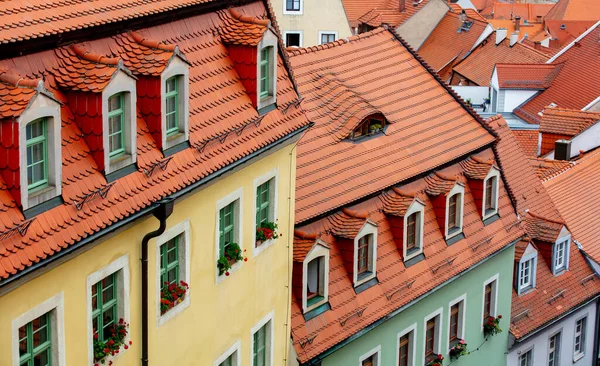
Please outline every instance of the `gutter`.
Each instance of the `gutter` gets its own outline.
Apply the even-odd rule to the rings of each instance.
[[[0,282],[0,289],[54,262],[109,234],[116,232],[119,229],[140,219],[153,212],[161,204],[154,202],[147,207],[102,230],[90,235],[76,243],[45,259],[38,262],[9,278]],[[282,145],[286,142],[302,134],[314,124],[310,123],[268,145],[253,152],[223,168],[209,175],[163,199],[178,199],[200,187],[203,186],[243,165],[254,158],[278,146]]]
[[[436,291],[446,286],[470,272],[474,269],[485,263],[492,258],[515,245],[522,238],[519,238],[479,262],[475,265],[468,268],[464,271],[458,274],[447,281],[437,286],[406,304],[381,318],[375,322],[370,324],[356,333],[336,344],[322,353],[314,357],[305,363],[299,364],[302,366],[319,366],[322,361],[327,357],[348,344],[373,330],[380,325],[393,318],[400,313]]]

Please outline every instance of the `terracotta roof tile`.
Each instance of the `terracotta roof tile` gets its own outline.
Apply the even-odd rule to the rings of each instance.
[[[529,160],[531,165],[534,169],[538,178],[542,181],[546,180],[556,175],[573,166],[574,164],[573,162],[560,160],[554,160],[542,158],[530,158]]]
[[[125,67],[135,75],[161,76],[160,75],[176,52],[176,46],[167,44],[162,41],[153,40],[146,38],[141,33],[133,32],[120,34],[114,37],[116,43],[120,48],[117,52],[122,59]],[[179,53],[179,57],[185,58]]]
[[[461,182],[459,183],[457,176],[453,176],[442,174],[436,171],[432,174],[424,178],[424,179],[427,184],[426,193],[431,196],[446,195],[457,183],[464,184]]]
[[[557,108],[546,108],[543,112],[540,125],[540,132],[558,134],[570,136],[575,136],[592,125],[600,121],[600,112],[594,112]]]
[[[298,145],[296,200],[296,221],[301,222],[392,185],[400,181],[427,171],[443,162],[451,161],[474,148],[493,142],[493,137],[457,100],[390,32],[380,28],[372,32],[350,37],[348,42],[340,40],[328,45],[291,51],[290,58],[309,119],[315,124]],[[367,116],[356,105],[359,100],[384,115],[388,123],[384,135],[358,142],[340,141],[340,132],[348,124]],[[402,161],[404,169],[388,168]]]
[[[41,85],[41,80],[25,78],[8,70],[0,69],[0,119],[10,118],[13,119],[19,117],[26,108],[33,97],[36,93],[36,88]]]
[[[531,157],[538,157],[538,150],[539,130],[523,130],[511,129],[512,132],[526,156]]]
[[[491,159],[485,159],[480,157],[475,154],[468,159],[460,163],[465,175],[466,176],[471,179],[483,180],[487,175],[490,171],[494,164],[494,161]]]
[[[338,237],[350,239],[354,239],[364,225],[368,221],[368,215],[364,213],[353,211],[345,208],[338,212],[327,217],[331,227],[330,232],[334,235]]]
[[[539,90],[548,88],[560,70],[562,66],[561,64],[507,64],[501,63],[496,65],[498,81],[500,88],[513,89],[534,89]]]
[[[219,15],[225,24],[219,28],[219,32],[222,38],[224,43],[236,45],[253,46],[257,46],[261,40],[270,23],[268,19],[261,19],[251,16],[243,15],[238,11],[231,7],[228,11],[220,11]]]
[[[410,0],[406,0],[405,8],[404,12],[400,12],[399,4],[399,0],[375,0],[371,1],[357,0],[342,0],[347,17],[351,27],[357,27],[361,21],[375,27],[379,26],[386,23],[392,26],[398,26],[408,19],[427,4],[429,0],[422,0],[418,2],[414,2]]]
[[[314,246],[318,238],[317,234],[307,233],[300,230],[294,230],[293,249],[293,257],[294,261],[298,262],[302,262],[308,253]]]
[[[555,4],[549,4],[543,3],[539,4],[527,3],[506,3],[495,1],[493,9],[493,15],[494,19],[504,19],[511,20],[518,16],[524,20],[533,21],[537,20],[537,16],[545,16],[552,8]]]
[[[600,3],[594,0],[559,0],[545,16],[544,20],[548,21],[549,20],[584,20],[597,21],[600,17]]]
[[[409,207],[415,200],[415,195],[411,195],[395,187],[391,189],[393,190],[385,191],[379,196],[382,202],[383,206],[382,210],[385,214],[393,216],[403,217],[406,211]],[[420,201],[422,199],[416,198]]]
[[[531,211],[528,211],[525,217],[525,226],[528,236],[534,239],[547,242],[548,243],[554,243],[557,239],[564,224],[564,222],[554,219],[554,220],[543,217]]]

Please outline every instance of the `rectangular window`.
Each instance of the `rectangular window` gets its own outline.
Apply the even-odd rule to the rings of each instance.
[[[261,50],[260,57],[260,98],[268,97],[270,94],[269,88],[270,86],[270,69],[271,47],[266,47]]]
[[[168,241],[160,247],[160,258],[161,266],[160,270],[161,278],[161,284],[163,288],[173,283],[178,284],[180,280],[179,276],[180,272],[179,255],[179,246],[180,236],[178,236]]]
[[[406,334],[400,338],[399,343],[399,366],[408,366],[411,364],[410,361],[410,333]]]
[[[493,191],[496,183],[496,177],[492,177],[487,180],[486,184],[485,195],[485,208],[486,212],[492,210],[494,210]]]
[[[363,236],[359,239],[358,244],[358,274],[361,274],[367,272],[369,268],[370,244],[371,240],[371,234]]]
[[[375,355],[374,355],[369,356],[369,357],[362,361],[362,366],[374,366],[375,364]]]
[[[270,346],[270,333],[271,321],[269,321],[255,332],[253,336],[253,366],[267,366],[271,365],[269,348]]]
[[[485,320],[490,316],[492,315],[492,291],[493,281],[485,286],[484,295],[484,320]]]
[[[574,353],[576,356],[581,355],[585,353],[585,342],[586,322],[587,318],[585,317],[576,322],[574,338]]]
[[[549,344],[548,366],[557,366],[559,365],[560,355],[560,351],[561,333],[558,333],[549,338]]]
[[[236,355],[234,354],[232,354],[223,361],[219,366],[237,366],[235,362],[235,359]]]
[[[235,202],[232,202],[220,210],[219,231],[220,237],[219,242],[220,256],[223,256],[225,252],[225,248],[229,245],[234,242],[235,232]]]
[[[301,47],[301,34],[299,33],[286,32],[285,37],[285,41],[286,47]]]
[[[449,337],[449,341],[452,342],[458,340],[459,331],[460,307],[460,303],[457,303],[452,306],[450,310],[450,322]]]
[[[324,44],[328,43],[333,42],[336,40],[336,36],[335,33],[321,33],[320,44]]]
[[[429,361],[434,354],[435,345],[436,339],[435,341],[436,331],[436,317],[435,317],[427,321],[426,326],[425,350],[426,361]]]
[[[113,273],[92,286],[92,314],[93,332],[98,335],[98,340],[103,341],[109,338],[112,332],[111,328],[116,324],[117,314],[117,274]]]
[[[48,180],[47,125],[46,119],[39,119],[26,125],[26,144],[28,191],[36,189],[42,188],[48,185]]]
[[[532,350],[530,350],[524,353],[519,356],[519,366],[532,366],[532,359],[533,353],[532,355]]]
[[[51,337],[51,325],[49,312],[19,328],[19,366],[51,366],[51,354],[52,350]]]
[[[307,306],[310,306],[322,300],[323,290],[323,278],[321,278],[322,262],[322,257],[314,259],[308,263],[307,268]]]
[[[178,105],[179,101],[178,92],[178,82],[177,75],[166,80],[165,91],[165,103],[166,109],[165,113],[166,121],[166,134],[171,135],[175,134],[179,132]]]
[[[268,181],[257,187],[256,198],[256,222],[257,228],[261,227],[261,224],[271,221],[269,215],[270,211],[269,207],[270,191],[270,181]]]
[[[520,263],[519,276],[519,289],[524,290],[532,287],[532,274],[533,266],[534,258],[525,261]]]
[[[458,214],[458,206],[459,204],[458,199],[459,195],[457,194],[452,195],[449,200],[448,215],[448,231],[452,230],[458,226],[457,218]]]
[[[564,269],[565,265],[565,262],[567,241],[562,241],[556,245],[554,263],[555,272]]]
[[[125,150],[125,129],[124,122],[125,124],[124,103],[124,94],[120,93],[110,97],[108,101],[109,134],[108,136],[109,142],[109,156],[112,158],[124,154]]]
[[[407,222],[407,248],[406,246],[407,253],[416,248],[417,221],[417,217],[418,213],[413,213],[408,217]]]
[[[300,11],[300,1],[302,0],[286,0],[286,11]]]

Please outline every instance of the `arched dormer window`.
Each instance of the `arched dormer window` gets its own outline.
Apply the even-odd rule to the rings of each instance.
[[[484,193],[483,202],[482,201],[483,209],[482,211],[483,215],[483,221],[490,217],[498,213],[498,205],[499,187],[500,173],[496,168],[492,168],[484,180],[484,185],[483,189]]]
[[[447,240],[462,233],[463,223],[464,194],[464,187],[457,183],[446,196],[446,229],[445,235]]]
[[[516,273],[516,288],[519,295],[535,287],[536,281],[536,274],[538,253],[534,246],[530,243],[529,243],[518,262],[518,267]]]
[[[271,30],[267,30],[264,35],[257,48],[257,97],[257,109],[259,110],[276,103],[277,87],[277,38]]]
[[[189,140],[189,66],[181,57],[173,57],[170,62],[161,75],[161,84],[163,98],[161,102],[163,131],[162,138],[163,151],[171,148],[181,143]]]
[[[328,302],[329,257],[329,250],[326,246],[321,244],[317,241],[315,245],[307,255],[303,262],[303,284],[302,293],[303,297],[302,302],[303,312],[305,313],[318,307]]]
[[[383,132],[384,128],[386,124],[386,120],[382,114],[373,114],[364,119],[353,131],[350,137],[353,140],[355,140]]]
[[[424,211],[425,206],[416,199],[409,207],[406,212],[404,218],[404,242],[403,255],[404,261],[410,260],[423,252],[423,233]]]
[[[552,272],[554,275],[558,275],[565,271],[569,268],[570,250],[571,235],[564,225],[556,241],[553,246],[552,257]]]
[[[354,241],[355,249],[354,274],[353,278],[355,287],[360,285],[372,279],[376,276],[377,236],[377,227],[368,222],[367,222],[355,237]]]

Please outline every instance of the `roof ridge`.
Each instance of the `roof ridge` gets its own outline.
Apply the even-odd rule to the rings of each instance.
[[[95,54],[88,51],[83,47],[79,45],[73,44],[69,47],[78,57],[82,59],[90,62],[112,66],[117,66],[119,62],[119,58],[113,57],[113,58],[98,54]]]
[[[176,50],[176,45],[168,44],[162,42],[164,41],[159,41],[146,38],[139,33],[134,31],[129,31],[130,34],[134,40],[136,42],[140,44],[149,48],[158,49],[165,51],[169,51],[172,52]]]
[[[294,236],[299,238],[301,239],[316,240],[318,237],[319,236],[315,233],[308,233],[304,231],[297,229],[295,229],[294,232]]]
[[[539,214],[536,214],[529,209],[528,208],[527,213],[536,218],[550,222],[557,224],[564,225],[566,224],[564,222],[553,219],[548,218],[543,216]]]
[[[347,43],[351,43],[362,39],[367,38],[385,31],[385,28],[381,27],[374,28],[374,30],[356,35],[354,35],[344,38],[336,40],[336,41],[320,45],[313,46],[305,48],[292,48],[288,47],[286,50],[289,56],[292,57],[299,55],[308,53],[315,52],[326,49],[330,49],[334,47],[343,45]]]
[[[600,116],[600,112],[592,111],[586,111],[582,110],[574,109],[560,107],[555,107],[550,108],[548,107],[544,108],[544,116],[546,113],[555,112],[553,111],[560,112],[570,112],[587,114]]]
[[[10,70],[0,68],[0,82],[7,84],[14,87],[23,87],[36,88],[42,81],[42,79],[33,79],[21,76],[15,72],[9,71]]]
[[[256,17],[252,16],[244,15],[235,9],[233,8],[228,8],[229,12],[232,17],[237,20],[245,23],[249,23],[257,25],[265,26],[265,27],[269,26],[270,22],[268,19],[260,19]]]

